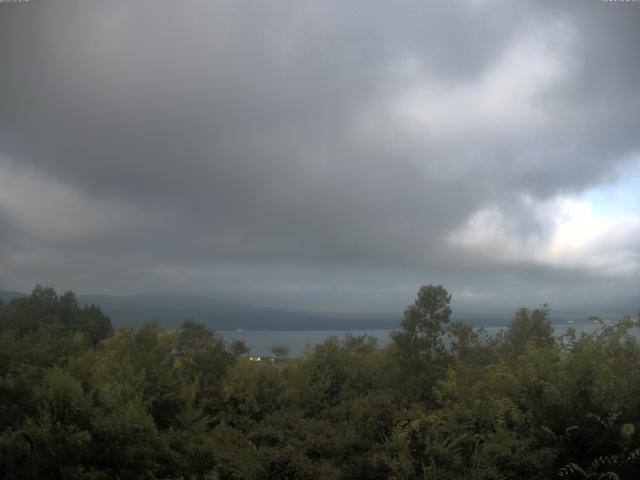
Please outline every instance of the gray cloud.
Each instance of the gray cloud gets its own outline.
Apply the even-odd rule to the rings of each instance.
[[[620,177],[638,157],[637,113],[640,109],[638,48],[640,12],[636,5],[572,2],[469,1],[452,4],[407,1],[373,7],[370,2],[158,2],[34,1],[0,6],[0,166],[7,175],[32,178],[10,194],[23,202],[5,207],[12,221],[0,240],[2,280],[9,287],[23,287],[35,279],[82,290],[175,289],[240,297],[249,289],[254,301],[283,303],[294,290],[303,303],[357,305],[378,291],[381,305],[396,306],[407,291],[393,286],[442,279],[460,290],[508,288],[500,272],[526,289],[568,274],[566,266],[500,257],[501,247],[465,250],[451,243],[450,236],[484,208],[500,211],[500,228],[514,241],[543,248],[553,234],[554,222],[539,206],[561,195],[574,195]],[[624,291],[636,275],[627,272],[613,282]],[[20,243],[21,261],[15,261],[16,248],[7,248],[9,237]],[[588,269],[574,274],[594,289]],[[43,203],[47,219],[24,203]],[[308,285],[308,294],[292,289],[290,285]],[[531,280],[529,264],[539,273]],[[361,290],[348,287],[362,281]],[[632,288],[627,301],[637,298]]]

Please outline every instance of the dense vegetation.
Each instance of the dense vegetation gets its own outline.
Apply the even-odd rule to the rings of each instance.
[[[0,441],[2,468],[10,433],[22,428],[34,435],[40,454],[42,479],[436,479],[637,478],[640,473],[638,423],[640,419],[640,349],[631,329],[637,328],[628,317],[589,336],[571,333],[554,340],[546,308],[517,310],[510,328],[498,336],[488,337],[463,324],[450,322],[450,296],[442,286],[425,286],[408,310],[390,346],[381,350],[370,337],[330,338],[300,359],[256,363],[249,361],[243,344],[229,345],[203,326],[188,321],[171,333],[151,323],[138,329],[124,328],[113,332],[109,321],[97,307],[80,307],[72,292],[59,296],[51,289],[37,287],[29,297],[0,305]]]

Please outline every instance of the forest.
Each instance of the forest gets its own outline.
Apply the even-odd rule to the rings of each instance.
[[[547,305],[516,310],[510,325],[497,335],[488,335],[463,323],[451,321],[451,295],[440,285],[422,286],[385,349],[368,336],[331,337],[299,358],[286,358],[285,348],[274,362],[252,362],[243,343],[228,344],[214,332],[190,320],[170,332],[152,321],[141,327],[113,329],[108,317],[96,306],[81,306],[72,291],[59,295],[53,289],[37,286],[30,296],[0,304],[0,478],[6,478],[5,464],[11,435],[21,429],[33,436],[41,479],[202,479],[301,480],[322,479],[626,479],[640,476],[640,352],[634,320],[627,316],[612,324],[602,321],[595,333],[554,336]],[[32,451],[25,441],[16,444],[16,478],[30,478]]]

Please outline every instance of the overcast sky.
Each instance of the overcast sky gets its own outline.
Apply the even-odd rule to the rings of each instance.
[[[420,284],[441,282],[454,294],[454,307],[482,310],[550,302],[552,308],[605,309],[617,306],[635,314],[640,304],[640,2],[574,1],[288,1],[31,0],[25,3],[0,3],[0,288],[30,290],[37,282],[82,293],[119,294],[165,292],[202,294],[262,304],[330,310],[397,311],[412,301]]]

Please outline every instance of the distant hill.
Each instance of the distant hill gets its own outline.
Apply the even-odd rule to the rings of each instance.
[[[394,313],[323,313],[269,308],[203,296],[169,294],[165,295],[156,294],[152,295],[117,296],[101,295],[78,295],[81,304],[94,304],[100,307],[116,327],[127,325],[138,326],[149,320],[158,320],[162,326],[169,329],[176,328],[185,320],[194,320],[218,331],[242,329],[247,330],[350,330],[399,329],[402,312]],[[513,317],[515,310],[475,311],[454,308],[452,320],[462,320],[474,326],[506,326]],[[612,321],[629,313],[623,310],[602,312],[587,309],[579,311],[552,310],[551,319],[552,323],[565,323],[571,320],[578,322],[587,320],[590,315],[599,315]],[[0,289],[0,299],[7,302],[14,298],[26,297],[26,293]]]
[[[399,319],[390,314],[381,314],[319,313],[268,308],[202,296],[169,294],[165,295],[150,295],[119,296],[101,295],[78,295],[79,303],[86,305],[94,304],[100,307],[116,327],[127,325],[138,326],[149,320],[158,320],[162,326],[169,329],[178,327],[184,320],[194,320],[216,330],[334,330],[383,329],[396,328]],[[18,291],[0,290],[0,298],[5,302],[29,295]]]
[[[129,325],[135,326],[152,319],[159,320],[165,328],[175,328],[188,319],[202,323],[215,330],[356,330],[379,329],[399,329],[403,313],[325,313],[269,308],[203,296],[170,294],[164,295],[109,296],[105,295],[89,295],[79,296],[80,303],[89,304],[96,304],[110,317],[114,326]],[[451,320],[462,320],[474,326],[508,326],[516,310],[506,309],[501,310],[478,312],[455,310]],[[561,324],[571,321],[584,322],[592,315],[598,315],[610,320],[615,320],[628,313],[623,310],[618,311],[576,310],[552,310],[550,319],[552,323]]]
[[[256,330],[305,330],[380,329],[395,328],[399,320],[391,315],[377,314],[328,314],[294,311],[261,307],[208,297],[185,295],[147,295],[125,296],[86,295],[78,297],[82,304],[96,304],[110,317],[114,326],[129,325],[138,325],[149,320],[158,320],[166,328],[175,328],[185,320],[195,320],[215,330],[233,330],[237,329]]]
[[[16,298],[22,298],[28,296],[28,294],[20,292],[0,289],[0,299],[4,302],[8,302]]]

